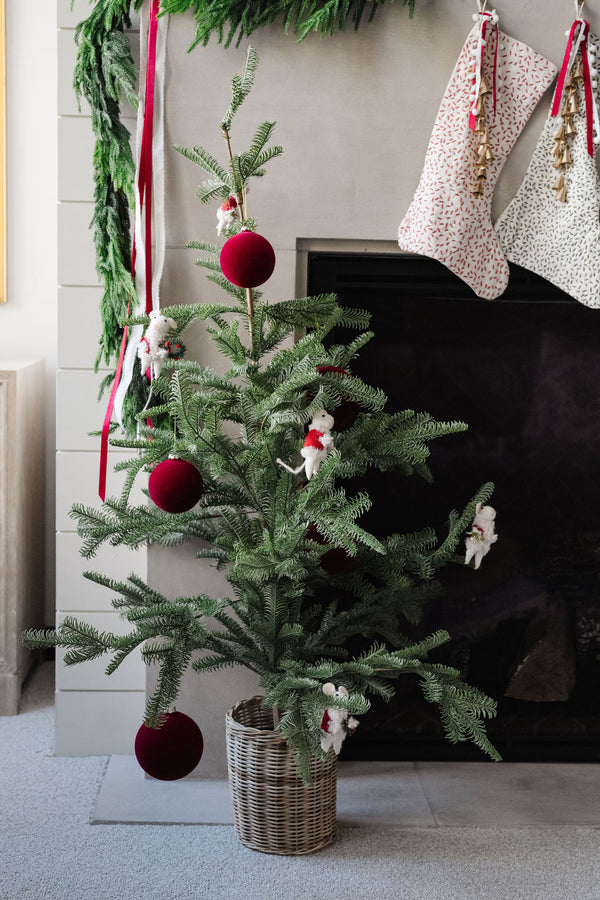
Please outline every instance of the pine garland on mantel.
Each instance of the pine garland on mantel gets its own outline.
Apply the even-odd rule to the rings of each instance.
[[[312,31],[325,35],[331,35],[338,31],[345,31],[349,20],[358,29],[366,9],[370,9],[368,21],[372,21],[379,6],[395,0],[280,0],[276,3],[271,0],[161,0],[161,10],[165,13],[178,13],[192,10],[196,24],[196,33],[191,49],[199,44],[206,45],[213,34],[217,34],[219,42],[225,41],[225,47],[230,46],[237,32],[237,45],[245,37],[250,35],[259,28],[280,20],[286,33],[292,31],[301,40]],[[414,10],[415,0],[403,0],[403,5],[408,6],[411,18]]]
[[[131,242],[129,212],[133,204],[134,163],[129,132],[121,121],[120,103],[124,96],[134,108],[137,104],[137,76],[125,30],[130,26],[130,12],[141,7],[144,0],[97,0],[90,14],[76,29],[77,59],[74,75],[74,86],[78,98],[84,97],[90,105],[93,131],[96,139],[94,153],[94,214],[92,222],[96,252],[96,267],[103,289],[101,304],[102,331],[95,366],[117,364],[129,299],[135,295],[130,272]],[[366,9],[371,22],[379,6],[395,0],[161,0],[160,14],[193,13],[196,29],[190,50],[199,44],[206,45],[213,33],[219,42],[229,47],[237,33],[237,44],[260,27],[280,21],[285,31],[291,31],[301,40],[313,31],[326,36],[345,29],[349,21],[358,29]],[[416,0],[402,0],[412,16]],[[103,382],[103,389],[114,379],[112,374]],[[132,402],[131,424],[137,406]],[[137,392],[141,387],[133,383],[132,388]]]

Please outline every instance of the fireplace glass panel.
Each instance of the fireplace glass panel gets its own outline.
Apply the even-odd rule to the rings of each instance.
[[[466,679],[496,698],[499,716],[489,723],[488,732],[506,760],[595,760],[600,756],[600,310],[590,310],[530,272],[512,266],[509,289],[493,303],[476,297],[464,283],[435,260],[397,255],[309,253],[308,294],[335,292],[343,305],[369,309],[375,337],[352,365],[353,373],[388,393],[388,412],[407,408],[430,412],[436,419],[465,421],[470,430],[434,441],[431,447],[432,486],[417,476],[375,473],[347,485],[349,491],[367,489],[374,505],[362,522],[377,536],[432,525],[441,536],[450,509],[461,509],[484,481],[493,481],[498,539],[479,570],[453,563],[438,573],[446,594],[429,604],[419,625],[406,631],[416,639],[437,628],[446,628],[453,637],[437,658],[460,669]],[[446,742],[435,709],[423,700],[416,678],[398,680],[398,694],[390,704],[376,701],[352,739],[344,743],[344,758],[393,759],[480,759],[482,754],[470,744],[451,745]],[[342,330],[332,336],[333,342],[346,340],[350,332]]]

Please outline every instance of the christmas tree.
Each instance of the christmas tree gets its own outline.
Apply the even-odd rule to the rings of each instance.
[[[28,631],[23,638],[28,645],[66,647],[65,664],[70,665],[107,655],[111,674],[138,645],[147,664],[158,664],[157,686],[147,701],[145,725],[158,728],[178,694],[182,676],[189,667],[199,673],[242,664],[259,676],[266,707],[274,708],[276,726],[293,749],[299,773],[308,780],[311,757],[325,754],[322,744],[328,714],[361,715],[369,708],[369,694],[390,698],[399,674],[417,676],[426,700],[437,703],[449,741],[471,740],[494,759],[499,756],[485,735],[484,719],[495,713],[495,701],[463,681],[458,671],[429,658],[432,651],[450,638],[442,630],[415,644],[406,636],[407,624],[416,622],[426,601],[439,592],[435,571],[453,560],[478,504],[488,500],[492,486],[486,483],[461,512],[450,512],[446,534],[439,538],[432,528],[379,540],[359,524],[371,501],[365,492],[350,494],[345,485],[374,467],[394,478],[431,477],[427,463],[431,440],[465,430],[464,423],[435,421],[426,412],[387,412],[385,393],[351,374],[352,362],[371,338],[368,312],[341,307],[333,294],[271,302],[255,288],[267,279],[274,262],[270,246],[256,231],[256,223],[245,217],[248,181],[264,176],[266,165],[283,151],[270,143],[275,123],[260,124],[246,153],[233,154],[230,139],[231,123],[252,87],[258,60],[250,48],[244,73],[233,78],[231,103],[221,123],[228,159],[222,166],[203,147],[177,148],[209,175],[198,190],[202,202],[221,202],[219,230],[226,239],[220,260],[216,245],[190,243],[205,254],[200,263],[227,295],[225,302],[170,307],[162,310],[171,330],[153,386],[154,405],[140,413],[139,437],[112,438],[111,445],[131,450],[121,497],[107,500],[100,509],[74,506],[84,557],[92,557],[103,542],[135,548],[148,543],[176,544],[197,537],[207,543],[195,556],[209,559],[227,575],[232,598],[216,598],[203,593],[171,600],[134,575],[122,582],[90,571],[85,576],[119,595],[111,602],[132,627],[128,635],[105,634],[70,616],[54,631]],[[208,334],[230,366],[225,375],[171,352],[186,327],[196,320],[205,321]],[[129,500],[135,481],[150,471],[149,493],[154,502],[134,507]],[[332,343],[332,330],[356,332],[346,343]],[[352,656],[347,646],[358,636],[365,638],[364,649]],[[331,693],[332,686],[344,685],[348,692]]]

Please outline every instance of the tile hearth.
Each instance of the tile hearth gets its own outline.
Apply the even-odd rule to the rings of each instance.
[[[411,828],[428,827],[508,826],[600,826],[600,767],[595,763],[558,763],[340,762],[338,769],[338,823],[347,826],[378,825]],[[111,756],[97,800],[91,824],[232,824],[232,812],[227,781],[188,778],[177,782],[160,782],[145,776],[133,756]]]

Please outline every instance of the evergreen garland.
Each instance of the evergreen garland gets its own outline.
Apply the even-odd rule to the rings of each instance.
[[[431,477],[427,464],[432,440],[465,431],[464,422],[437,422],[426,413],[385,411],[386,395],[353,375],[319,374],[318,366],[350,365],[371,335],[366,311],[341,308],[333,294],[270,303],[253,290],[240,290],[224,280],[227,302],[165,308],[163,312],[176,320],[178,333],[196,320],[207,322],[206,331],[231,368],[223,375],[194,361],[166,359],[154,386],[158,403],[138,416],[153,421],[154,427],[141,426],[141,438],[112,440],[112,445],[133,451],[129,458],[116,466],[127,474],[121,496],[107,500],[100,509],[76,505],[72,510],[87,558],[105,543],[134,547],[154,543],[169,545],[200,537],[206,544],[195,556],[210,560],[225,572],[232,598],[214,598],[203,593],[169,600],[135,575],[121,582],[89,571],[86,577],[117,594],[111,603],[132,628],[126,635],[104,633],[70,616],[53,632],[26,631],[25,645],[66,647],[67,666],[109,655],[109,675],[139,646],[145,661],[160,666],[155,690],[147,700],[146,724],[156,726],[176,698],[185,670],[210,671],[241,664],[259,676],[266,706],[281,710],[280,732],[293,749],[299,773],[308,781],[311,756],[322,755],[319,732],[325,708],[342,704],[323,694],[324,683],[345,684],[351,693],[343,705],[355,716],[369,709],[369,693],[390,699],[399,674],[418,677],[425,699],[438,705],[447,737],[453,742],[470,740],[495,760],[499,756],[485,734],[484,720],[495,713],[495,702],[476,688],[464,683],[458,671],[430,659],[430,654],[450,638],[442,630],[415,644],[408,639],[406,623],[418,621],[424,603],[440,590],[435,571],[453,560],[478,504],[488,501],[493,486],[485,483],[461,512],[452,512],[441,540],[430,527],[413,534],[392,534],[381,541],[362,527],[361,518],[371,505],[366,493],[348,495],[346,481],[374,467],[398,477]],[[187,512],[170,514],[152,504],[132,505],[129,497],[137,478],[174,452],[200,470],[205,488],[198,504]],[[359,404],[361,410],[353,424],[336,436],[336,447],[309,481],[281,469],[276,459],[293,460],[302,444],[306,425],[320,408],[333,410],[345,399]],[[209,173],[227,189],[253,151],[233,156],[226,133],[230,169],[209,162]],[[252,85],[257,59],[251,48],[244,77],[235,79],[228,124]],[[355,563],[350,571],[332,576],[321,564],[323,554],[341,547]],[[200,262],[215,279],[217,247],[195,243],[205,255]],[[328,339],[334,327],[359,331],[351,341],[332,345]],[[360,635],[372,644],[353,658],[347,643]],[[200,147],[184,154],[205,166],[207,153]],[[244,195],[249,176],[259,174],[250,165],[239,187]],[[324,540],[321,545],[309,537],[314,525]],[[270,136],[272,129],[262,127],[257,133]],[[265,140],[258,155],[268,153]]]
[[[266,25],[281,21],[286,32],[291,31],[301,40],[314,31],[324,36],[333,34],[338,31],[345,31],[349,21],[358,30],[366,7],[370,8],[368,22],[372,21],[379,6],[395,0],[161,0],[162,13],[179,13],[192,10],[196,25],[196,32],[190,50],[199,44],[206,45],[214,33],[220,43],[224,41],[226,47],[230,46],[237,33],[237,45],[256,30]],[[413,15],[415,0],[403,0],[403,5],[409,6],[409,16]]]
[[[102,332],[100,337],[96,368],[102,361],[108,365],[118,356],[122,333],[121,321],[126,315],[129,298],[132,293],[129,209],[133,202],[134,164],[128,131],[120,120],[120,106],[122,95],[126,96],[133,107],[137,106],[137,75],[124,29],[130,26],[129,9],[131,0],[99,0],[88,18],[76,28],[77,60],[74,76],[74,87],[78,98],[84,97],[89,102],[95,142],[93,161],[94,169],[94,214],[92,222],[96,252],[96,267],[104,292],[101,303]]]

